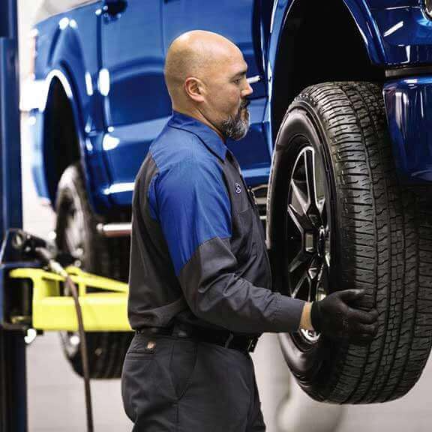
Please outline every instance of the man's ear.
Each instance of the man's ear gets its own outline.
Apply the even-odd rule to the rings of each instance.
[[[185,91],[188,96],[192,99],[197,102],[203,102],[204,100],[203,89],[203,84],[200,79],[193,77],[189,77],[185,80],[184,87]]]

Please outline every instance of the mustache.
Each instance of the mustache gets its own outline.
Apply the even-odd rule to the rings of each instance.
[[[250,100],[246,99],[243,99],[240,106],[240,109],[243,109],[248,107],[250,103]]]

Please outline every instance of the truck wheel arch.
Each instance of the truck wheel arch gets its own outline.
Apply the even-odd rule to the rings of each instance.
[[[45,84],[46,91],[44,99],[41,104],[44,113],[43,134],[43,154],[45,165],[45,179],[50,201],[54,207],[58,183],[63,172],[69,165],[80,159],[85,165],[85,136],[84,127],[86,120],[86,111],[85,107],[89,106],[90,97],[88,93],[86,82],[86,67],[82,44],[81,36],[76,25],[73,25],[74,21],[64,17],[52,34],[47,56],[44,67],[46,71]],[[49,165],[51,153],[55,154],[59,146],[53,146],[48,137],[52,134],[48,125],[50,118],[54,115],[66,122],[66,129],[71,136],[75,132],[73,137],[64,137],[63,141],[67,142],[72,147],[63,152],[63,145],[61,157],[55,160],[55,165],[61,167],[53,174],[53,167]],[[60,104],[61,113],[52,113],[53,103]],[[75,54],[71,57],[67,55],[72,49]]]
[[[269,52],[269,77],[270,81],[272,138],[274,142],[287,107],[304,88],[325,81],[359,80],[381,82],[385,79],[384,64],[385,55],[381,37],[369,10],[363,2],[358,0],[341,0],[334,2],[318,2],[312,10],[301,0],[289,1],[285,0],[275,4],[272,20],[273,28]],[[346,45],[352,46],[352,50],[343,49]],[[330,17],[332,27],[328,29]]]
[[[63,172],[70,164],[83,157],[83,137],[80,125],[79,110],[72,88],[64,72],[59,69],[53,69],[48,75],[46,79],[46,85],[47,91],[43,110],[44,114],[43,123],[43,143],[42,148],[44,163],[44,174],[48,192],[51,203],[55,203],[57,189],[58,183]],[[54,127],[61,122],[61,127]],[[60,148],[59,141],[62,144]]]

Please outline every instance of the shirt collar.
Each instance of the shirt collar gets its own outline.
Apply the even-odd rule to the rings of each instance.
[[[189,131],[199,137],[206,147],[214,153],[224,162],[225,159],[227,148],[221,137],[210,127],[198,120],[185,114],[173,110],[173,114],[168,123],[168,126]]]

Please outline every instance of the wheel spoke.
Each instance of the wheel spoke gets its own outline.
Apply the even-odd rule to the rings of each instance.
[[[326,201],[325,188],[326,181],[325,170],[322,162],[320,158],[316,157],[316,155],[314,152],[314,168],[315,190],[315,202],[318,210],[321,216],[321,219],[324,225],[323,219]]]
[[[294,223],[300,233],[303,235],[304,231],[305,225],[307,226],[307,220],[305,215],[303,215],[299,214],[295,208],[290,204],[289,203],[288,209],[288,213],[291,219]]]
[[[290,183],[290,185],[292,189],[293,195],[292,193],[292,198],[291,205],[295,207],[295,208],[302,212],[300,213],[306,216],[309,205],[307,196],[301,191],[300,187],[299,187],[294,179],[292,179]]]
[[[302,275],[298,281],[294,289],[291,293],[291,296],[295,299],[304,282],[308,280],[307,274],[306,272],[302,274]]]
[[[316,213],[319,217],[316,223],[322,224],[323,218],[323,213],[326,201],[324,188],[325,178],[322,165],[316,156],[314,149],[308,149],[304,154],[306,173],[307,190],[308,190],[309,213],[312,215]],[[317,219],[313,217],[310,219]]]
[[[311,261],[311,262],[308,269],[308,273],[311,280],[314,280],[318,278],[320,271],[321,267],[320,259],[315,256]]]
[[[288,270],[291,274],[292,273],[296,270],[302,265],[303,265],[309,261],[309,258],[307,254],[301,249],[291,262],[289,263]]]
[[[320,300],[324,298],[325,298],[328,293],[329,288],[328,283],[329,285],[329,269],[325,262],[323,262],[318,278],[318,282],[316,296],[316,300]]]
[[[310,148],[304,152],[304,158],[306,177],[307,188],[309,209],[311,211],[311,207],[316,205],[316,188],[314,152]]]

